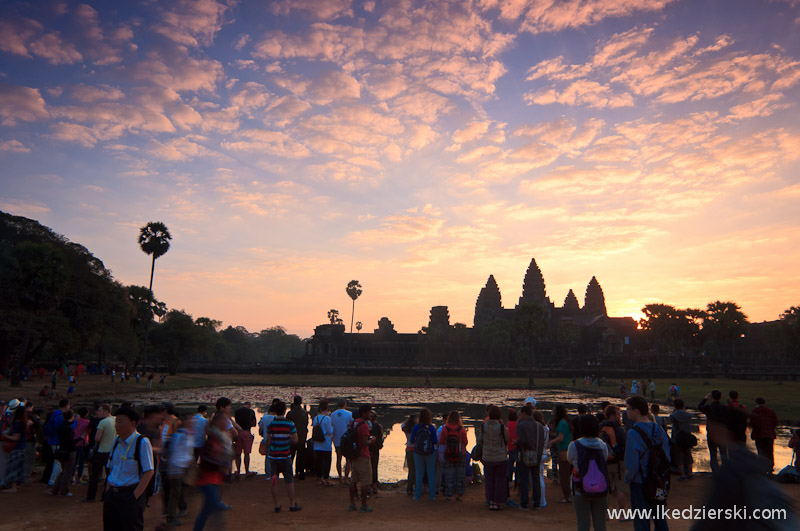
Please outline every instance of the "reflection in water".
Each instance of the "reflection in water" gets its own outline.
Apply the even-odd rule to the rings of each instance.
[[[410,413],[417,412],[422,407],[430,408],[437,426],[442,423],[442,416],[453,409],[460,411],[468,429],[469,449],[474,445],[474,425],[484,417],[485,405],[492,404],[508,407],[520,407],[528,394],[525,390],[515,389],[403,388],[337,387],[308,387],[251,386],[247,387],[224,387],[151,393],[147,395],[151,402],[169,401],[179,406],[188,407],[201,403],[212,405],[218,396],[227,396],[237,405],[247,400],[253,403],[260,419],[273,397],[278,397],[289,403],[296,393],[304,397],[304,406],[312,415],[316,414],[316,405],[321,398],[328,398],[333,403],[337,397],[346,397],[350,411],[355,411],[362,403],[373,404],[386,434],[379,465],[379,479],[383,482],[394,482],[406,478],[407,472],[403,468],[406,438],[400,426]],[[557,404],[564,404],[572,415],[576,414],[577,405],[583,403],[593,412],[599,410],[600,401],[606,400],[614,404],[622,405],[624,401],[616,396],[587,395],[563,390],[535,390],[538,409],[543,411],[546,419],[550,418],[553,407]],[[693,450],[695,472],[708,472],[710,468],[704,425],[700,425],[699,415],[693,410],[694,416],[693,429],[698,439],[698,446]],[[781,428],[775,444],[776,471],[791,462],[792,450],[787,447],[790,436],[789,428]],[[264,458],[258,454],[258,444],[261,440],[257,426],[251,430],[255,437],[250,469],[264,474]],[[668,406],[662,406],[662,414],[667,417],[671,411]],[[755,453],[754,443],[748,439],[748,448]],[[335,462],[332,469],[335,477]]]

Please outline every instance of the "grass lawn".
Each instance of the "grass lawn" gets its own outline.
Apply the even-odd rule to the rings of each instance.
[[[740,400],[750,411],[754,406],[756,397],[763,396],[768,405],[776,411],[781,422],[792,425],[800,425],[800,382],[786,382],[721,379],[686,379],[657,380],[656,399],[664,401],[669,387],[674,381],[680,388],[680,394],[690,408],[694,408],[707,392],[718,388],[726,400],[728,391],[735,389],[740,392]],[[425,379],[417,376],[288,375],[243,374],[239,375],[197,374],[180,374],[175,376],[168,376],[164,385],[158,384],[158,378],[154,379],[153,388],[160,390],[174,390],[205,387],[241,385],[322,386],[391,387],[422,387]],[[133,381],[122,384],[118,380],[112,384],[109,376],[84,376],[79,379],[74,398],[78,402],[88,402],[99,397],[115,396],[146,391],[146,382],[143,378],[138,388]],[[515,378],[447,377],[434,376],[431,380],[431,385],[436,387],[487,388],[527,388],[527,376]],[[0,397],[6,401],[15,396],[36,397],[42,386],[49,383],[49,376],[42,380],[35,378],[15,390],[6,382],[0,383]],[[535,382],[538,388],[559,388],[571,387],[571,380],[566,378],[537,378]],[[608,394],[616,394],[616,385],[609,383],[599,391]],[[66,391],[67,385],[65,380],[58,380],[57,391],[61,397]],[[626,386],[630,386],[632,380],[626,380]],[[580,385],[575,389],[583,391],[584,387]],[[33,399],[39,403],[44,399]]]

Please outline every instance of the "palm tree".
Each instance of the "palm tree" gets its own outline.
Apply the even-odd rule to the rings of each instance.
[[[170,244],[169,242],[172,238],[165,224],[161,222],[149,222],[148,224],[140,228],[139,241],[140,248],[147,254],[152,256],[152,262],[149,288],[152,292],[155,260],[165,254],[169,250]]]
[[[361,328],[362,330],[363,325],[361,321],[355,323],[355,326],[358,332],[360,333]]]
[[[140,248],[147,254],[152,256],[152,260],[149,290],[152,293],[155,260],[165,254],[169,250],[170,244],[169,242],[172,238],[165,224],[161,222],[149,222],[148,224],[140,228],[139,241]],[[145,371],[146,369],[147,346],[149,327],[149,319],[145,326],[145,340],[143,356],[143,365]]]
[[[351,316],[351,329],[350,334],[353,330],[354,308],[355,302],[358,297],[362,294],[362,287],[358,280],[351,280],[346,287],[346,291],[353,301],[353,304]]]

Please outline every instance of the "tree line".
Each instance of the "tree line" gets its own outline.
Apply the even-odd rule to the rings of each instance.
[[[154,360],[167,364],[171,372],[176,371],[183,360],[237,363],[253,363],[287,360],[304,354],[304,341],[277,325],[253,334],[242,326],[221,328],[221,322],[208,317],[194,318],[183,310],[169,309],[165,303],[156,299],[151,289],[143,286],[126,286],[115,280],[110,270],[87,249],[31,219],[0,212],[0,363],[0,372],[14,383],[20,380],[24,367],[39,363],[64,363],[74,361],[103,364],[125,364],[130,369],[143,370],[145,349],[151,353]],[[139,243],[146,252],[142,234],[154,228],[152,223],[142,228]],[[165,252],[152,252],[151,283],[156,258]]]

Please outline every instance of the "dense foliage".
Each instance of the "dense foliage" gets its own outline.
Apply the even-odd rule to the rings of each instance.
[[[17,380],[24,366],[46,363],[78,362],[105,364],[127,364],[129,368],[137,367],[144,345],[145,329],[150,326],[149,346],[156,361],[165,362],[173,373],[184,361],[230,363],[253,363],[289,360],[304,354],[304,341],[279,327],[269,328],[253,334],[242,327],[232,327],[219,331],[220,322],[206,317],[195,319],[183,311],[169,310],[166,304],[155,299],[147,287],[121,285],[99,259],[85,248],[33,220],[0,212],[0,314],[0,372]]]

